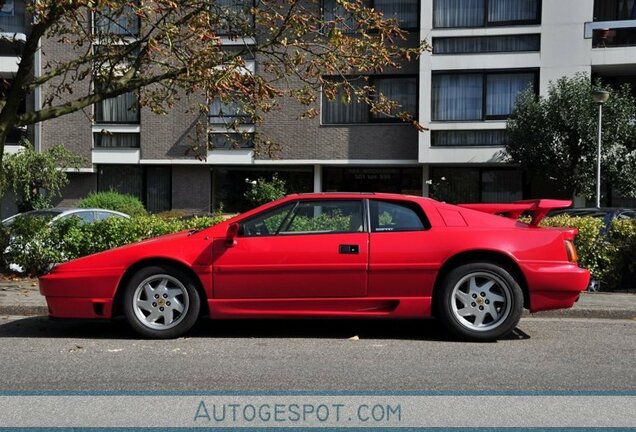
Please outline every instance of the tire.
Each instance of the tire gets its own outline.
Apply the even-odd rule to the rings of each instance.
[[[483,262],[460,265],[449,272],[442,282],[438,308],[438,316],[449,331],[457,337],[463,340],[479,342],[492,341],[504,337],[514,330],[520,320],[523,308],[523,293],[517,281],[506,269],[496,264]]]
[[[190,276],[180,270],[166,266],[150,266],[141,269],[135,273],[126,286],[123,300],[126,319],[135,332],[147,338],[160,339],[174,338],[185,334],[197,321],[200,309],[200,298],[193,280]]]

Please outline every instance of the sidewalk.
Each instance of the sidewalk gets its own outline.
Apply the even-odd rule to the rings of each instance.
[[[569,309],[542,312],[531,315],[527,313],[523,316],[540,317],[624,319],[636,319],[636,293],[583,293],[573,308]],[[13,281],[0,280],[0,315],[48,315],[48,311],[44,297],[40,295],[36,279],[25,279]]]

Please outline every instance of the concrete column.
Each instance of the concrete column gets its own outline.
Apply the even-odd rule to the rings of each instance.
[[[422,192],[424,197],[428,197],[429,195],[429,189],[430,185],[428,181],[429,181],[430,177],[430,169],[429,164],[424,164],[422,167]]]
[[[314,165],[314,192],[322,192],[322,166],[320,165]]]

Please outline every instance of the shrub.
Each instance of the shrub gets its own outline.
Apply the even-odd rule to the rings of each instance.
[[[250,182],[250,178],[245,180],[249,185],[249,189],[245,192],[244,196],[249,202],[255,206],[257,206],[276,200],[282,197],[286,194],[286,183],[274,174],[270,182],[263,178],[259,178]]]
[[[615,285],[617,287],[633,289],[636,285],[636,221],[632,220],[618,220],[614,220],[609,230],[609,238],[616,251],[614,263],[615,275],[616,276]]]
[[[27,217],[15,219],[9,230],[11,238],[4,254],[7,265],[12,264],[17,265],[22,268],[24,272],[33,275],[42,273],[50,263],[54,263],[64,261],[68,258],[60,244],[59,231],[55,230],[48,224],[49,220],[45,218]]]
[[[86,197],[78,201],[76,205],[82,208],[102,208],[122,212],[132,216],[140,216],[148,214],[141,201],[137,198],[131,195],[121,194],[114,191],[109,191],[107,192],[101,192],[91,193]]]
[[[83,222],[78,218],[70,218],[59,221],[51,226],[44,219],[34,218],[20,218],[10,228],[12,239],[5,257],[6,261],[20,266],[30,275],[42,274],[50,264],[61,262],[154,237],[190,229],[204,229],[220,222],[224,219],[220,217],[199,217],[184,221],[174,219],[168,220],[146,215],[132,218],[112,218],[89,224]]]

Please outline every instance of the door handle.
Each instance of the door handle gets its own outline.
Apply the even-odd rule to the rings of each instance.
[[[343,245],[339,245],[339,253],[342,254],[359,254],[359,245],[351,245],[341,244]]]

